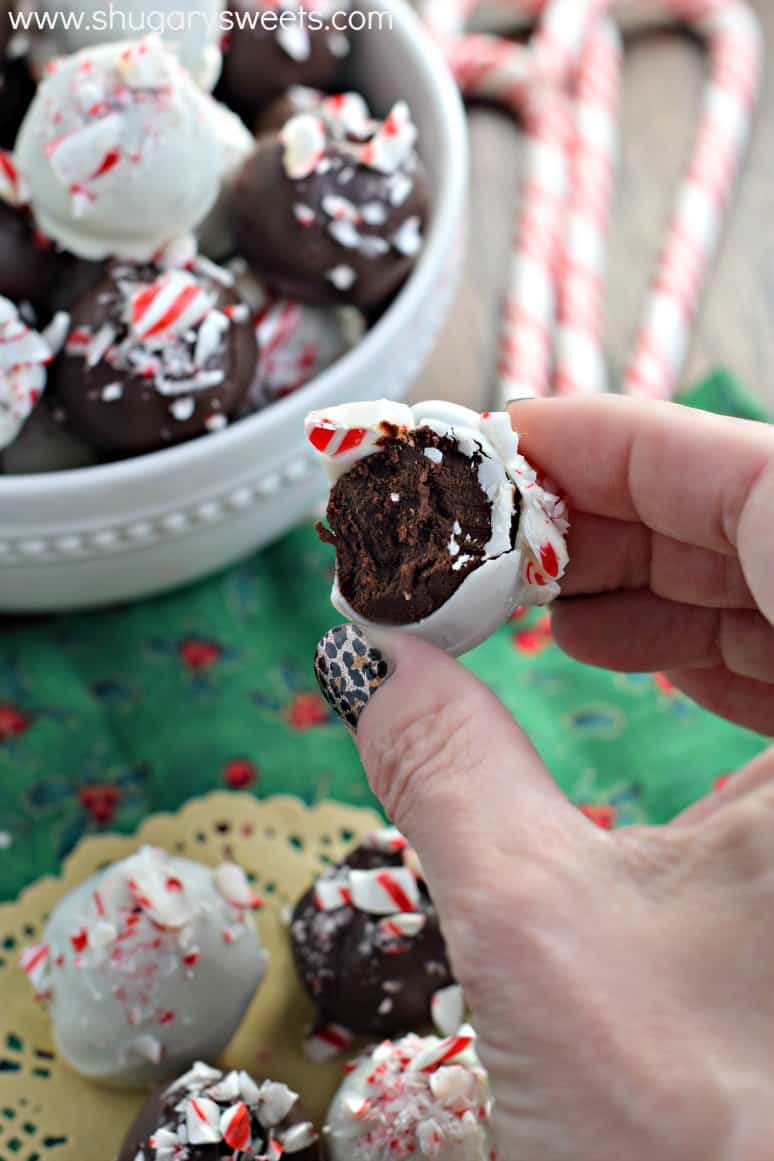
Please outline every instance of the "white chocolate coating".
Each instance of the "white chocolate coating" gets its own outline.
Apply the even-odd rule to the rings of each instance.
[[[57,315],[48,329],[42,335],[25,324],[14,303],[0,295],[0,451],[13,444],[36,407],[46,387],[48,365],[61,346],[67,332],[68,316],[64,314]]]
[[[222,33],[221,18],[226,0],[197,0],[183,5],[177,0],[157,0],[151,5],[145,0],[114,0],[112,26],[109,20],[108,6],[101,0],[76,0],[70,3],[59,0],[36,0],[36,8],[42,13],[61,13],[55,28],[33,42],[33,54],[36,70],[41,74],[51,59],[89,48],[153,34],[161,36],[168,48],[175,53],[200,87],[208,91],[213,89],[220,75],[222,60],[219,45]],[[79,28],[65,27],[71,14],[82,15]]]
[[[146,262],[167,244],[194,229],[214,206],[220,187],[221,156],[211,98],[201,92],[170,51],[155,37],[145,40],[88,49],[56,62],[40,87],[22,125],[16,145],[16,162],[31,192],[31,205],[40,229],[66,249],[83,258],[98,260],[110,257]]]
[[[241,869],[229,864],[214,872],[205,866],[148,847],[87,880],[61,900],[49,919],[41,946],[25,951],[21,960],[38,995],[49,1000],[55,1041],[60,1052],[77,1071],[93,1079],[116,1085],[148,1084],[175,1074],[200,1055],[215,1059],[230,1040],[266,970],[266,958],[249,911],[256,903]]]
[[[307,435],[320,453],[330,481],[334,483],[357,462],[377,452],[387,426],[413,431],[423,427],[454,440],[463,455],[480,454],[479,480],[492,505],[492,532],[483,563],[469,574],[452,596],[436,611],[418,623],[402,626],[387,626],[370,622],[350,606],[335,579],[331,599],[336,609],[366,631],[404,631],[429,641],[456,657],[477,647],[505,622],[518,605],[547,605],[560,594],[559,582],[569,563],[565,540],[568,523],[564,502],[538,482],[537,474],[519,452],[519,440],[506,413],[478,413],[454,404],[434,400],[411,407],[382,400],[376,403],[351,404],[311,413],[306,420]],[[520,499],[520,519],[515,544],[511,545],[510,532],[517,491]],[[451,541],[448,551],[463,562],[464,546]]]
[[[434,1036],[423,1038],[411,1034],[396,1042],[385,1042],[363,1058],[341,1086],[329,1110],[324,1135],[330,1161],[393,1161],[410,1155],[416,1161],[485,1161],[492,1159],[491,1100],[486,1073],[479,1061],[472,1043],[440,1064],[429,1064],[428,1071],[416,1066],[432,1056],[442,1056],[446,1046],[452,1046],[455,1036],[443,1041]],[[465,1038],[473,1030],[461,1027],[459,1035]]]

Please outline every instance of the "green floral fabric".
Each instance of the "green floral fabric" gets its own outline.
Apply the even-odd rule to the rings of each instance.
[[[332,558],[307,525],[241,565],[184,591],[112,611],[31,621],[0,621],[0,898],[9,899],[36,877],[54,871],[82,836],[108,829],[131,831],[151,812],[176,809],[186,800],[223,787],[258,794],[293,793],[308,803],[332,798],[356,805],[374,805],[353,744],[317,693],[310,659],[319,636],[336,621],[328,599]],[[465,662],[492,687],[528,731],[562,787],[602,825],[664,822],[765,746],[763,738],[719,720],[695,707],[658,675],[616,676],[571,662],[551,643],[549,614],[538,609],[516,617]],[[727,376],[717,375],[686,401],[708,409],[760,417]]]

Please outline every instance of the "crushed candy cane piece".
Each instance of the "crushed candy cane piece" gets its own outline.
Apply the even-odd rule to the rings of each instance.
[[[260,908],[263,904],[261,898],[253,891],[244,869],[234,863],[229,862],[221,865],[214,873],[214,881],[216,886],[228,903],[235,908],[248,910]]]
[[[464,1023],[465,1011],[465,1004],[463,990],[459,985],[452,985],[436,991],[433,995],[431,1001],[431,1013],[433,1022],[441,1035],[445,1037],[453,1036]]]
[[[316,1063],[322,1063],[330,1060],[350,1050],[353,1042],[353,1037],[349,1030],[338,1024],[331,1023],[314,1031],[304,1042],[304,1053],[306,1057]]]
[[[353,905],[359,909],[371,914],[390,915],[400,911],[414,912],[419,904],[420,898],[416,880],[409,870],[404,867],[367,870],[352,870],[350,876],[350,887]]]

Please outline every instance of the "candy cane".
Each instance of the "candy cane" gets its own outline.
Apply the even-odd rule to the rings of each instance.
[[[527,176],[504,323],[500,364],[500,389],[504,401],[524,393],[599,391],[605,386],[601,331],[606,239],[611,196],[620,51],[615,35],[602,19],[610,0],[523,0],[513,8],[540,18],[530,51],[492,36],[459,37],[478,0],[426,0],[426,17],[435,36],[445,47],[464,94],[497,100],[525,121],[528,140]],[[699,133],[649,298],[624,387],[627,392],[666,399],[674,392],[687,351],[690,332],[748,140],[751,116],[762,77],[762,38],[756,18],[744,0],[664,0],[658,7],[694,28],[708,43],[711,71]],[[556,336],[556,374],[552,385],[550,360]],[[564,162],[556,156],[562,146]]]
[[[606,390],[607,376],[603,348],[604,301],[607,248],[606,242],[612,208],[618,137],[618,111],[622,62],[622,42],[614,23],[603,18],[592,28],[578,74],[577,97],[574,109],[574,138],[570,177],[571,192],[568,204],[560,275],[555,388],[558,394],[595,393]]]
[[[670,0],[669,9],[707,39],[710,57],[710,74],[699,131],[651,290],[643,324],[636,340],[634,355],[625,379],[625,392],[656,398],[670,398],[676,386],[688,351],[690,336],[712,258],[716,252],[723,220],[727,214],[749,140],[752,114],[763,75],[763,43],[759,25],[750,7],[738,0]]]

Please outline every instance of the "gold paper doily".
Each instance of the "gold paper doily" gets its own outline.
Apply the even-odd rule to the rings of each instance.
[[[270,969],[223,1059],[229,1065],[284,1082],[300,1092],[312,1117],[321,1119],[341,1077],[341,1062],[317,1066],[304,1057],[301,1044],[313,1012],[294,971],[283,910],[295,902],[327,862],[339,860],[366,832],[384,823],[372,812],[327,802],[310,809],[289,796],[259,801],[247,795],[217,793],[186,805],[178,814],[152,815],[134,836],[108,835],[85,839],[66,862],[60,878],[46,878],[27,889],[16,903],[0,907],[0,1161],[111,1161],[144,1098],[143,1093],[111,1090],[81,1078],[56,1055],[46,1008],[37,1003],[18,961],[21,947],[40,940],[46,916],[65,893],[104,864],[121,859],[148,843],[213,866],[228,856],[248,871],[266,905],[256,914],[260,935],[271,956]]]

